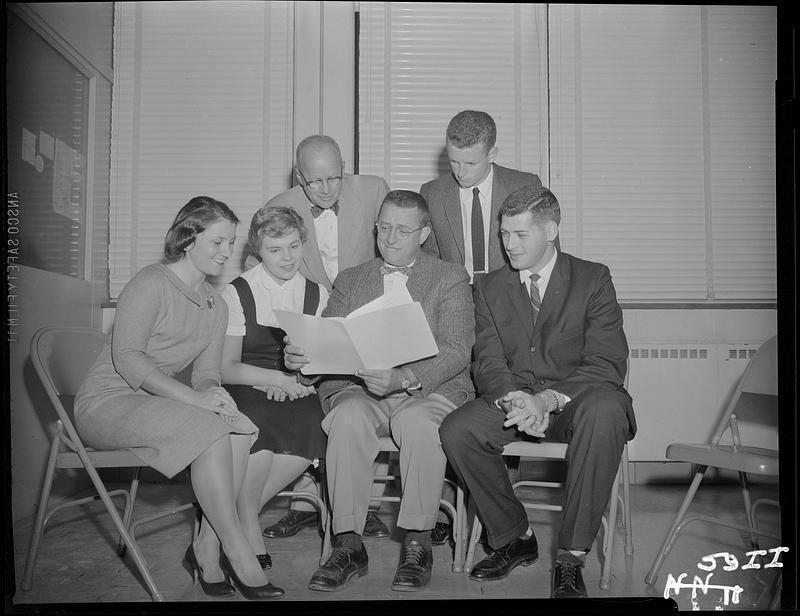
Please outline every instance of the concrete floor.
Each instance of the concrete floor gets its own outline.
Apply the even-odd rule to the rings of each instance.
[[[504,580],[491,583],[471,582],[467,575],[451,572],[452,552],[450,546],[435,546],[432,584],[419,593],[400,593],[389,590],[400,548],[400,536],[365,540],[369,558],[369,574],[336,593],[322,593],[308,590],[306,584],[319,563],[321,540],[316,531],[307,529],[288,539],[266,541],[274,563],[269,580],[286,590],[286,595],[271,605],[257,607],[279,613],[319,612],[312,602],[355,602],[328,605],[324,610],[370,613],[400,608],[400,604],[377,604],[373,601],[436,600],[436,611],[475,608],[452,600],[489,599],[545,599],[549,597],[554,529],[559,521],[557,512],[529,511],[529,517],[540,542],[540,560],[529,568],[518,567]],[[741,564],[736,571],[724,572],[720,558],[709,584],[742,587],[738,604],[724,604],[724,592],[718,588],[695,594],[699,609],[767,609],[779,582],[780,568],[741,570],[750,559],[745,553],[750,549],[738,532],[697,522],[688,526],[666,558],[655,586],[647,586],[643,581],[684,494],[686,485],[633,485],[632,494],[633,557],[624,557],[622,529],[617,525],[610,590],[599,590],[601,567],[598,542],[588,557],[584,577],[593,604],[615,611],[613,598],[663,598],[667,577],[688,573],[687,584],[697,575],[709,575],[697,567],[704,555],[730,552]],[[112,524],[100,502],[61,512],[48,525],[36,565],[31,591],[15,591],[8,606],[22,610],[59,607],[66,609],[76,603],[134,602],[140,610],[148,609],[149,596],[129,558],[119,559],[114,550],[116,542]],[[158,585],[169,602],[212,602],[226,605],[204,606],[202,612],[241,610],[246,602],[240,594],[224,599],[210,599],[192,581],[181,560],[191,537],[191,512],[179,513],[141,528],[136,537]],[[190,486],[184,482],[143,483],[137,502],[137,517],[193,500]],[[696,510],[742,520],[741,494],[735,485],[718,484],[701,489],[694,506]],[[21,581],[33,521],[29,520],[14,527],[14,554],[17,588]],[[286,511],[287,499],[278,498],[264,509],[261,516],[264,527],[276,521]],[[764,507],[759,514],[761,528],[778,531],[779,517],[776,508]],[[693,609],[692,590],[684,589],[672,597],[681,611]],[[777,486],[759,485],[753,487],[753,497],[777,498]],[[392,529],[397,505],[385,502],[379,515]],[[765,539],[760,547],[767,549],[777,547]],[[510,602],[502,611],[509,611],[518,602]],[[189,604],[174,607],[185,612]]]

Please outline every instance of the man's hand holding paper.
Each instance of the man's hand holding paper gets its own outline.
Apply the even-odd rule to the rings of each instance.
[[[282,328],[287,332],[291,345],[285,352],[288,368],[299,366],[303,374],[355,374],[357,370],[386,370],[405,363],[436,355],[438,348],[422,308],[418,302],[404,302],[394,305],[388,296],[382,296],[344,318],[322,318],[276,310],[275,313]],[[302,356],[292,352],[302,349]]]

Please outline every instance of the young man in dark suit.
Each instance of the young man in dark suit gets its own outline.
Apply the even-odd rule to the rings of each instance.
[[[470,353],[474,340],[474,306],[466,272],[461,265],[445,262],[421,251],[421,245],[430,232],[427,203],[417,192],[398,190],[386,194],[376,223],[378,248],[382,257],[343,271],[337,277],[323,317],[343,317],[377,298],[406,289],[412,300],[420,303],[439,350],[436,355],[389,369],[360,370],[353,376],[324,378],[317,387],[325,415],[322,426],[327,434],[326,471],[331,502],[334,549],[328,561],[315,572],[308,586],[313,590],[335,591],[344,587],[350,579],[367,574],[368,557],[361,539],[373,480],[373,461],[378,453],[380,436],[391,435],[399,447],[402,490],[397,526],[407,531],[391,589],[399,591],[419,591],[429,583],[432,569],[431,531],[437,518],[446,462],[439,440],[438,429],[446,415],[475,395],[469,372]],[[286,367],[297,370],[310,360],[300,349],[288,343],[284,351]]]
[[[498,231],[500,206],[509,194],[523,186],[538,187],[543,185],[537,175],[500,166],[494,162],[498,154],[496,125],[491,116],[483,111],[464,110],[451,118],[446,131],[446,149],[452,172],[422,185],[420,192],[430,206],[432,233],[423,248],[447,261],[463,264],[470,275],[471,283],[475,274],[479,276],[501,267],[505,262]]]
[[[494,162],[498,154],[496,125],[492,117],[483,111],[465,110],[455,115],[447,125],[445,145],[451,172],[423,185],[419,191],[430,206],[432,231],[422,248],[445,260],[464,265],[470,276],[470,284],[487,273],[505,265],[507,260],[501,246],[499,232],[499,210],[506,197],[522,186],[539,187],[543,184],[537,175],[500,166]],[[444,544],[451,535],[451,526],[445,518],[435,526],[433,533],[434,544]]]
[[[608,268],[556,250],[560,210],[556,198],[548,189],[524,187],[508,197],[501,208],[500,233],[511,264],[487,275],[475,285],[476,339],[472,372],[479,397],[448,415],[439,431],[448,461],[465,484],[486,527],[491,554],[472,569],[471,580],[490,581],[505,578],[516,565],[528,566],[538,559],[538,546],[525,510],[512,491],[501,453],[505,444],[534,437],[568,443],[566,495],[558,538],[559,548],[552,581],[552,598],[586,597],[581,569],[601,524],[626,440],[633,438],[636,428],[631,397],[623,387],[628,353],[622,314]]]

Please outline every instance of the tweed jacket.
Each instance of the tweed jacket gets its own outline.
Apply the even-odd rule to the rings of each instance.
[[[474,397],[474,389],[469,373],[470,355],[474,339],[474,305],[466,271],[462,266],[445,262],[424,253],[420,252],[407,282],[407,288],[413,300],[420,302],[439,349],[438,355],[405,364],[415,375],[423,387],[412,395],[426,396],[437,392],[458,406]],[[337,277],[323,317],[344,316],[383,294],[383,278],[379,270],[382,260],[377,258],[359,266],[342,271]],[[363,387],[363,381],[354,377],[334,378],[320,382],[318,389],[325,413],[330,410],[329,396],[355,383]]]
[[[509,391],[527,389],[535,393],[549,388],[574,398],[595,387],[608,388],[624,392],[623,383],[627,367],[628,347],[623,328],[623,316],[607,266],[583,260],[559,251],[534,327],[529,297],[517,271],[505,266],[475,283],[476,341],[474,349],[473,376],[478,392],[489,404]],[[625,392],[627,414],[632,438],[637,430],[630,396]]]
[[[338,242],[338,257],[339,271],[360,264],[377,256],[374,225],[377,218],[377,212],[388,190],[386,182],[378,176],[344,174],[342,188],[339,199],[339,212],[337,216]],[[270,199],[264,207],[277,206],[291,207],[301,215],[308,234],[307,240],[304,244],[304,255],[300,271],[307,278],[326,287],[330,292],[333,282],[326,273],[319,251],[313,216],[311,212],[312,205],[302,188],[298,185]],[[247,258],[245,268],[249,269],[258,263],[258,259],[252,255]]]
[[[420,193],[426,200],[430,208],[432,232],[423,246],[424,250],[449,262],[464,264],[465,256],[462,216],[458,185],[452,174],[448,173],[421,186]],[[523,186],[539,187],[543,184],[537,175],[504,167],[493,163],[493,172],[491,218],[489,233],[489,261],[488,266],[490,271],[500,268],[506,263],[507,259],[502,247],[499,231],[499,210],[507,196]]]

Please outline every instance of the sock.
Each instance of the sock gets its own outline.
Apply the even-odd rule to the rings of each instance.
[[[356,551],[360,551],[362,547],[362,543],[361,536],[353,532],[345,532],[336,535],[337,543],[335,544],[339,547],[352,549]]]
[[[418,531],[416,530],[407,530],[405,540],[406,543],[413,541],[415,541],[422,545],[426,549],[431,549],[431,530]]]
[[[558,552],[557,559],[567,554],[569,554],[578,559],[581,563],[585,563],[585,558],[588,551],[582,550],[572,550],[568,549],[560,548]]]
[[[520,539],[528,539],[532,536],[533,532],[531,528],[529,526],[528,528],[524,534],[520,536]]]

